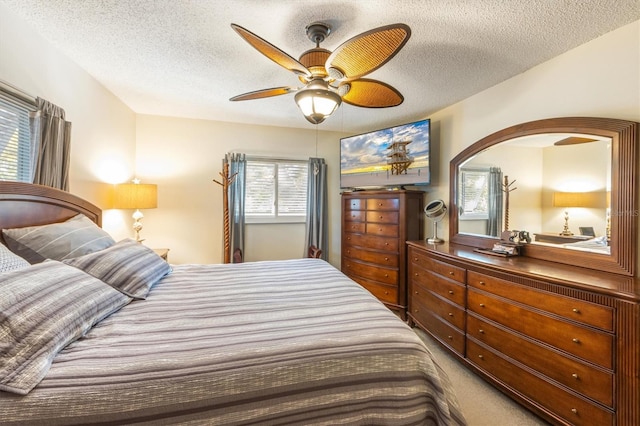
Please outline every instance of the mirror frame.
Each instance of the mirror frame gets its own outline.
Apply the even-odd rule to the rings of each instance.
[[[489,148],[511,139],[523,136],[548,133],[581,133],[602,136],[611,138],[611,211],[618,214],[612,214],[610,219],[611,235],[610,244],[611,252],[609,256],[600,254],[533,244],[524,245],[522,252],[524,256],[565,264],[585,267],[635,277],[636,271],[638,236],[638,156],[639,122],[606,118],[572,117],[538,120],[520,124],[500,130],[472,144],[451,160],[450,165],[449,238],[450,242],[480,248],[490,249],[499,239],[494,237],[459,233],[458,207],[459,167],[468,159]]]

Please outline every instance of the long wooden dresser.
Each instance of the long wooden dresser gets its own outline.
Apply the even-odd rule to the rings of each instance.
[[[396,311],[404,320],[407,305],[406,284],[406,241],[422,238],[423,228],[423,206],[424,192],[400,190],[390,191],[366,191],[346,192],[342,194],[342,248],[341,271],[367,289],[388,307]]]
[[[408,254],[409,322],[425,330],[474,371],[550,422],[565,425],[607,425],[630,426],[640,424],[640,279],[612,274],[525,257],[502,258],[476,252],[470,247],[451,244],[434,245],[419,241],[410,241]]]

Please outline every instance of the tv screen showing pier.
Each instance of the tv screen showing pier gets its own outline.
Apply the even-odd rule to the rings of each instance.
[[[344,189],[360,189],[394,187],[400,188],[406,186],[430,184],[430,119],[415,122],[348,137],[341,139],[340,187]]]

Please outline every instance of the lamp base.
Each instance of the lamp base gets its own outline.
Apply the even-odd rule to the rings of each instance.
[[[425,241],[429,244],[439,244],[444,243],[444,240],[440,238],[436,237],[432,238],[429,238]]]
[[[140,231],[142,230],[143,226],[141,221],[143,217],[142,211],[141,213],[140,210],[136,210],[132,216],[134,220],[133,227],[135,234],[135,240],[139,243],[143,243],[141,242],[145,240],[140,238]]]

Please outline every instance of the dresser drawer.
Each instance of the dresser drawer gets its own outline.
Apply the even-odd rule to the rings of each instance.
[[[399,265],[398,255],[396,254],[376,252],[360,249],[361,248],[345,247],[345,256],[349,258],[356,259],[375,264],[390,267],[398,267]]]
[[[464,307],[466,298],[466,288],[455,281],[449,280],[439,275],[437,275],[414,264],[410,264],[409,271],[409,278],[411,281],[412,285],[415,284],[411,292],[415,292],[419,291],[417,287],[418,285],[425,289],[427,289],[450,301]]]
[[[532,368],[564,385],[609,407],[613,407],[613,374],[597,368],[571,357],[552,350],[488,322],[470,313],[467,318],[467,334],[515,360]]]
[[[366,289],[376,297],[380,301],[392,304],[401,304],[398,298],[398,291],[397,286],[380,284],[371,281],[360,277],[352,277],[352,279]]]
[[[427,310],[423,309],[416,313],[410,312],[410,315],[417,324],[441,342],[460,355],[464,357],[465,341],[465,336],[461,331],[437,317]]]
[[[506,360],[490,349],[477,342],[472,338],[468,338],[466,350],[468,359],[475,365],[545,407],[564,419],[571,424],[579,426],[591,426],[596,425],[600,426],[613,425],[614,421],[613,413],[600,405],[591,402],[561,388],[524,369]]]
[[[372,235],[388,237],[399,237],[399,225],[384,224],[366,223],[366,233]]]
[[[500,296],[526,304],[533,307],[553,313],[566,318],[608,331],[613,331],[613,322],[614,312],[613,308],[595,304],[564,296],[529,288],[500,279],[471,271],[469,270],[467,280],[469,285]]]
[[[366,211],[366,218],[367,222],[372,223],[378,223],[399,224],[399,212],[395,211]]]
[[[345,213],[349,210],[365,210],[366,208],[366,203],[364,199],[346,199],[344,205]]]
[[[398,272],[397,268],[386,268],[379,266],[361,263],[345,257],[343,260],[342,270],[346,275],[353,276],[358,276],[387,284],[391,284],[398,285]]]
[[[399,198],[377,199],[372,198],[367,200],[366,205],[367,210],[399,210],[400,202]]]
[[[366,218],[366,212],[363,210],[348,210],[344,212],[344,218],[345,222],[364,222]]]
[[[372,249],[398,253],[399,249],[399,242],[398,238],[385,238],[372,235],[349,233],[345,233],[345,247],[350,247],[355,246]]]
[[[364,234],[366,229],[366,223],[364,222],[345,222],[344,225],[344,231],[347,233],[355,233]]]
[[[412,287],[411,302],[411,311],[412,315],[417,316],[426,312],[431,313],[441,318],[446,322],[461,330],[465,330],[465,311],[461,306],[455,305],[439,298],[429,291],[425,290],[418,286]]]
[[[612,335],[576,324],[570,323],[538,313],[522,307],[477,291],[470,287],[468,291],[468,300],[467,309],[491,320],[538,340],[556,347],[585,360],[589,361],[608,369],[612,369],[613,361],[613,345],[614,339]]]
[[[411,246],[410,250],[409,261],[414,264],[418,265],[424,269],[432,271],[440,275],[464,284],[466,276],[466,270],[462,268],[443,262],[431,258],[419,251],[414,249]]]

